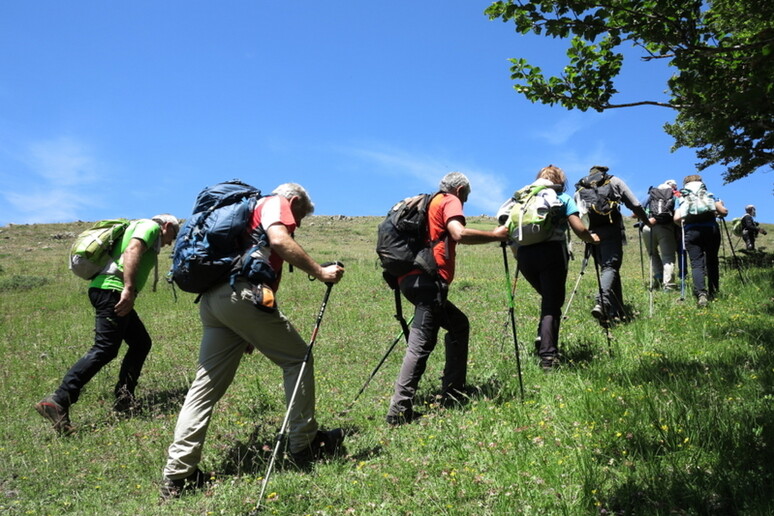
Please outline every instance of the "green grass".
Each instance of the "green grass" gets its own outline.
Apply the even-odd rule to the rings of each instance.
[[[343,426],[351,431],[344,456],[302,473],[282,460],[272,475],[264,505],[266,514],[355,515],[670,514],[773,514],[774,462],[774,358],[774,275],[770,267],[746,267],[743,286],[736,270],[722,270],[720,298],[703,311],[677,294],[654,293],[652,318],[636,239],[626,249],[623,272],[625,300],[640,314],[633,322],[614,328],[611,348],[589,314],[596,285],[593,264],[588,267],[561,333],[565,364],[557,373],[543,374],[530,353],[538,312],[538,297],[521,278],[516,287],[516,312],[525,396],[521,401],[510,328],[501,249],[494,245],[459,247],[458,275],[449,297],[470,316],[472,327],[469,380],[480,391],[464,405],[443,409],[436,401],[443,361],[442,344],[432,356],[417,397],[425,418],[402,428],[391,429],[383,422],[404,346],[400,343],[349,413],[341,416],[398,333],[391,293],[383,283],[373,250],[377,218],[312,218],[298,231],[297,240],[319,261],[340,260],[348,267],[344,280],[333,289],[315,348],[319,422],[326,427]],[[91,345],[94,316],[86,295],[86,283],[66,270],[66,254],[72,237],[87,223],[0,227],[0,393],[0,412],[0,514],[245,514],[255,505],[272,443],[284,413],[280,370],[260,355],[246,356],[228,393],[216,408],[208,436],[202,467],[220,474],[212,488],[159,506],[158,484],[180,405],[194,372],[200,331],[194,296],[179,292],[176,303],[168,284],[140,295],[137,308],[155,341],[138,388],[145,409],[132,419],[117,419],[110,410],[119,361],[109,364],[92,381],[70,413],[79,430],[71,438],[57,438],[32,405],[55,388],[66,371]],[[325,288],[298,271],[285,275],[279,303],[304,336],[310,335]],[[578,278],[580,259],[571,262],[567,296]],[[473,217],[471,226],[491,228],[491,219]],[[774,230],[757,243],[771,248]],[[170,264],[165,251],[162,272]]]

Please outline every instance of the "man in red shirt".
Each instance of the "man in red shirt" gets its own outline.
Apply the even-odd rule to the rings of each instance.
[[[468,178],[460,172],[451,172],[441,180],[438,194],[431,201],[428,209],[429,241],[433,243],[433,253],[437,266],[437,275],[432,275],[418,269],[412,271],[398,279],[401,292],[416,307],[406,352],[386,418],[388,424],[397,425],[408,423],[417,418],[418,414],[413,409],[413,399],[430,354],[436,345],[439,329],[444,328],[447,332],[445,337],[446,359],[442,381],[442,397],[453,398],[461,393],[466,383],[469,325],[467,316],[447,299],[449,285],[454,279],[456,247],[458,243],[469,244],[481,244],[506,240],[508,236],[507,227],[501,226],[492,231],[484,231],[467,228],[462,207],[467,200],[471,190]]]
[[[257,290],[240,275],[233,286],[225,280],[202,295],[199,306],[203,330],[196,376],[188,392],[176,425],[174,441],[169,447],[167,463],[163,471],[162,499],[177,498],[184,490],[203,486],[207,478],[198,468],[207,431],[215,404],[225,393],[233,379],[243,355],[257,349],[282,369],[286,399],[290,399],[305,357],[307,344],[285,316],[277,309],[267,309],[256,299]],[[292,237],[303,218],[313,212],[314,206],[303,186],[287,183],[276,188],[271,196],[264,197],[257,202],[249,225],[250,241],[254,241],[264,232],[269,244],[268,262],[277,278],[274,284],[263,286],[271,290],[272,298],[279,287],[283,262],[288,262],[324,283],[336,283],[342,278],[344,269],[338,265],[323,266],[314,261]],[[340,429],[325,432],[319,429],[315,416],[315,389],[313,359],[309,358],[290,415],[289,448],[295,462],[301,464],[336,451],[344,437]],[[251,246],[246,242],[245,251]]]

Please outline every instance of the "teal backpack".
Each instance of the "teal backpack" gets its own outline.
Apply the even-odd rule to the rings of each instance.
[[[713,194],[707,191],[706,187],[701,181],[693,181],[686,184],[681,191],[680,206],[679,204],[680,216],[688,223],[708,222],[715,219],[716,215],[715,200]]]

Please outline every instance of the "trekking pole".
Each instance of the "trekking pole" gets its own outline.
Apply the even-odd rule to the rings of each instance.
[[[639,239],[638,237],[639,243],[640,256],[641,268],[641,281],[645,282],[644,281],[644,271],[643,248],[643,244],[642,240],[643,232],[643,222],[638,223]]]
[[[385,362],[397,344],[406,334],[404,329],[402,328],[400,333],[396,337],[383,357],[373,370],[350,404],[338,415],[345,416],[349,413],[361,394],[362,394],[371,381]],[[406,324],[410,324],[413,320],[413,314]]]
[[[654,239],[653,238],[653,228],[651,227],[649,232],[650,238],[650,251],[649,255],[650,261],[650,266],[649,270],[650,274],[649,302],[649,315],[652,319],[654,311],[654,304],[653,291],[654,287],[653,268]],[[663,276],[662,278],[662,284],[663,282]]]
[[[722,248],[724,262],[728,263],[727,262],[727,257],[726,253],[725,242],[721,235],[721,250]],[[731,244],[730,237],[729,238],[729,243],[733,250],[733,245]]]
[[[413,322],[413,315],[408,323],[403,315],[401,292],[396,280],[394,283],[388,281],[388,285],[393,288],[396,312],[393,317],[398,321],[402,329],[402,334],[405,338],[405,339],[408,344],[409,332],[410,332],[409,325],[412,320]],[[386,280],[389,277],[385,271],[384,276]]]
[[[684,221],[681,220],[680,226],[681,228],[681,240],[682,244],[681,249],[681,269],[680,273],[681,275],[681,290],[680,301],[685,301],[685,285],[687,274],[686,252],[685,241],[685,234]]]
[[[568,315],[572,302],[577,291],[582,277],[584,275],[585,269],[588,263],[589,258],[591,254],[591,244],[586,243],[584,251],[584,255],[581,266],[580,272],[574,288],[568,301],[562,317],[563,321],[568,319]]]
[[[312,352],[332,288],[334,283],[326,283],[326,289],[322,303],[319,311],[309,344],[306,351],[292,394],[288,403],[288,407],[276,439],[275,444],[267,470],[263,480],[257,503],[252,513],[254,513],[260,510],[261,503],[279,450],[281,446],[284,435],[288,429],[290,414],[305,371]],[[338,265],[343,265],[339,262],[334,262]],[[334,263],[324,265],[325,267]]]
[[[721,222],[727,236],[731,250],[734,264],[737,270],[739,275],[740,281],[743,285],[747,285],[741,271],[741,264],[736,255],[732,243],[730,232],[729,233],[725,219],[721,217]],[[722,234],[721,236],[721,243],[722,241]]]
[[[509,300],[509,313],[514,344],[517,367],[520,390],[522,402],[524,398],[523,380],[522,377],[519,350],[517,336],[514,306],[514,292],[510,286],[510,275],[505,241],[501,245],[504,263],[506,286],[508,290]]]
[[[602,309],[604,321],[603,327],[605,331],[610,356],[613,356],[610,331],[610,323],[608,316],[606,304],[603,295],[603,290],[601,284],[601,278],[599,262],[599,250],[596,248],[594,255],[594,261],[598,285],[599,303]]]

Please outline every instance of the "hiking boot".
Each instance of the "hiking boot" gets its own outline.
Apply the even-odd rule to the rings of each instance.
[[[327,456],[329,457],[334,455],[341,449],[345,436],[344,432],[340,427],[332,430],[326,431],[318,430],[316,435],[311,444],[300,451],[290,453],[291,459],[299,466],[303,466]]]
[[[472,396],[476,395],[479,391],[475,386],[464,386],[445,389],[440,395],[440,405],[444,407],[448,407],[465,404],[470,400]]]
[[[74,430],[69,417],[69,410],[63,407],[55,401],[52,396],[48,396],[36,404],[35,408],[40,415],[52,422],[54,430],[60,435],[70,435]]]
[[[386,421],[388,425],[393,426],[399,426],[410,423],[419,419],[423,417],[423,413],[415,412],[412,408],[394,415],[387,414]]]
[[[121,388],[116,394],[116,398],[113,406],[113,410],[116,414],[123,415],[130,415],[139,410],[140,406],[139,402],[134,395],[125,388]]]
[[[704,293],[699,293],[697,303],[698,307],[703,308],[707,306],[709,302],[708,296]]]
[[[550,372],[559,368],[560,362],[558,356],[548,356],[544,357],[541,357],[540,365],[544,372]]]
[[[539,355],[540,347],[542,338],[540,337],[542,336],[537,336],[534,342],[535,352],[538,356]]]
[[[591,315],[598,320],[602,321],[605,317],[604,311],[601,305],[597,304],[592,308]]]
[[[201,489],[207,485],[212,479],[214,475],[210,474],[208,475],[204,473],[197,467],[189,476],[179,479],[172,479],[164,478],[160,490],[161,501],[165,501],[178,498],[185,492],[191,492],[195,490]]]

